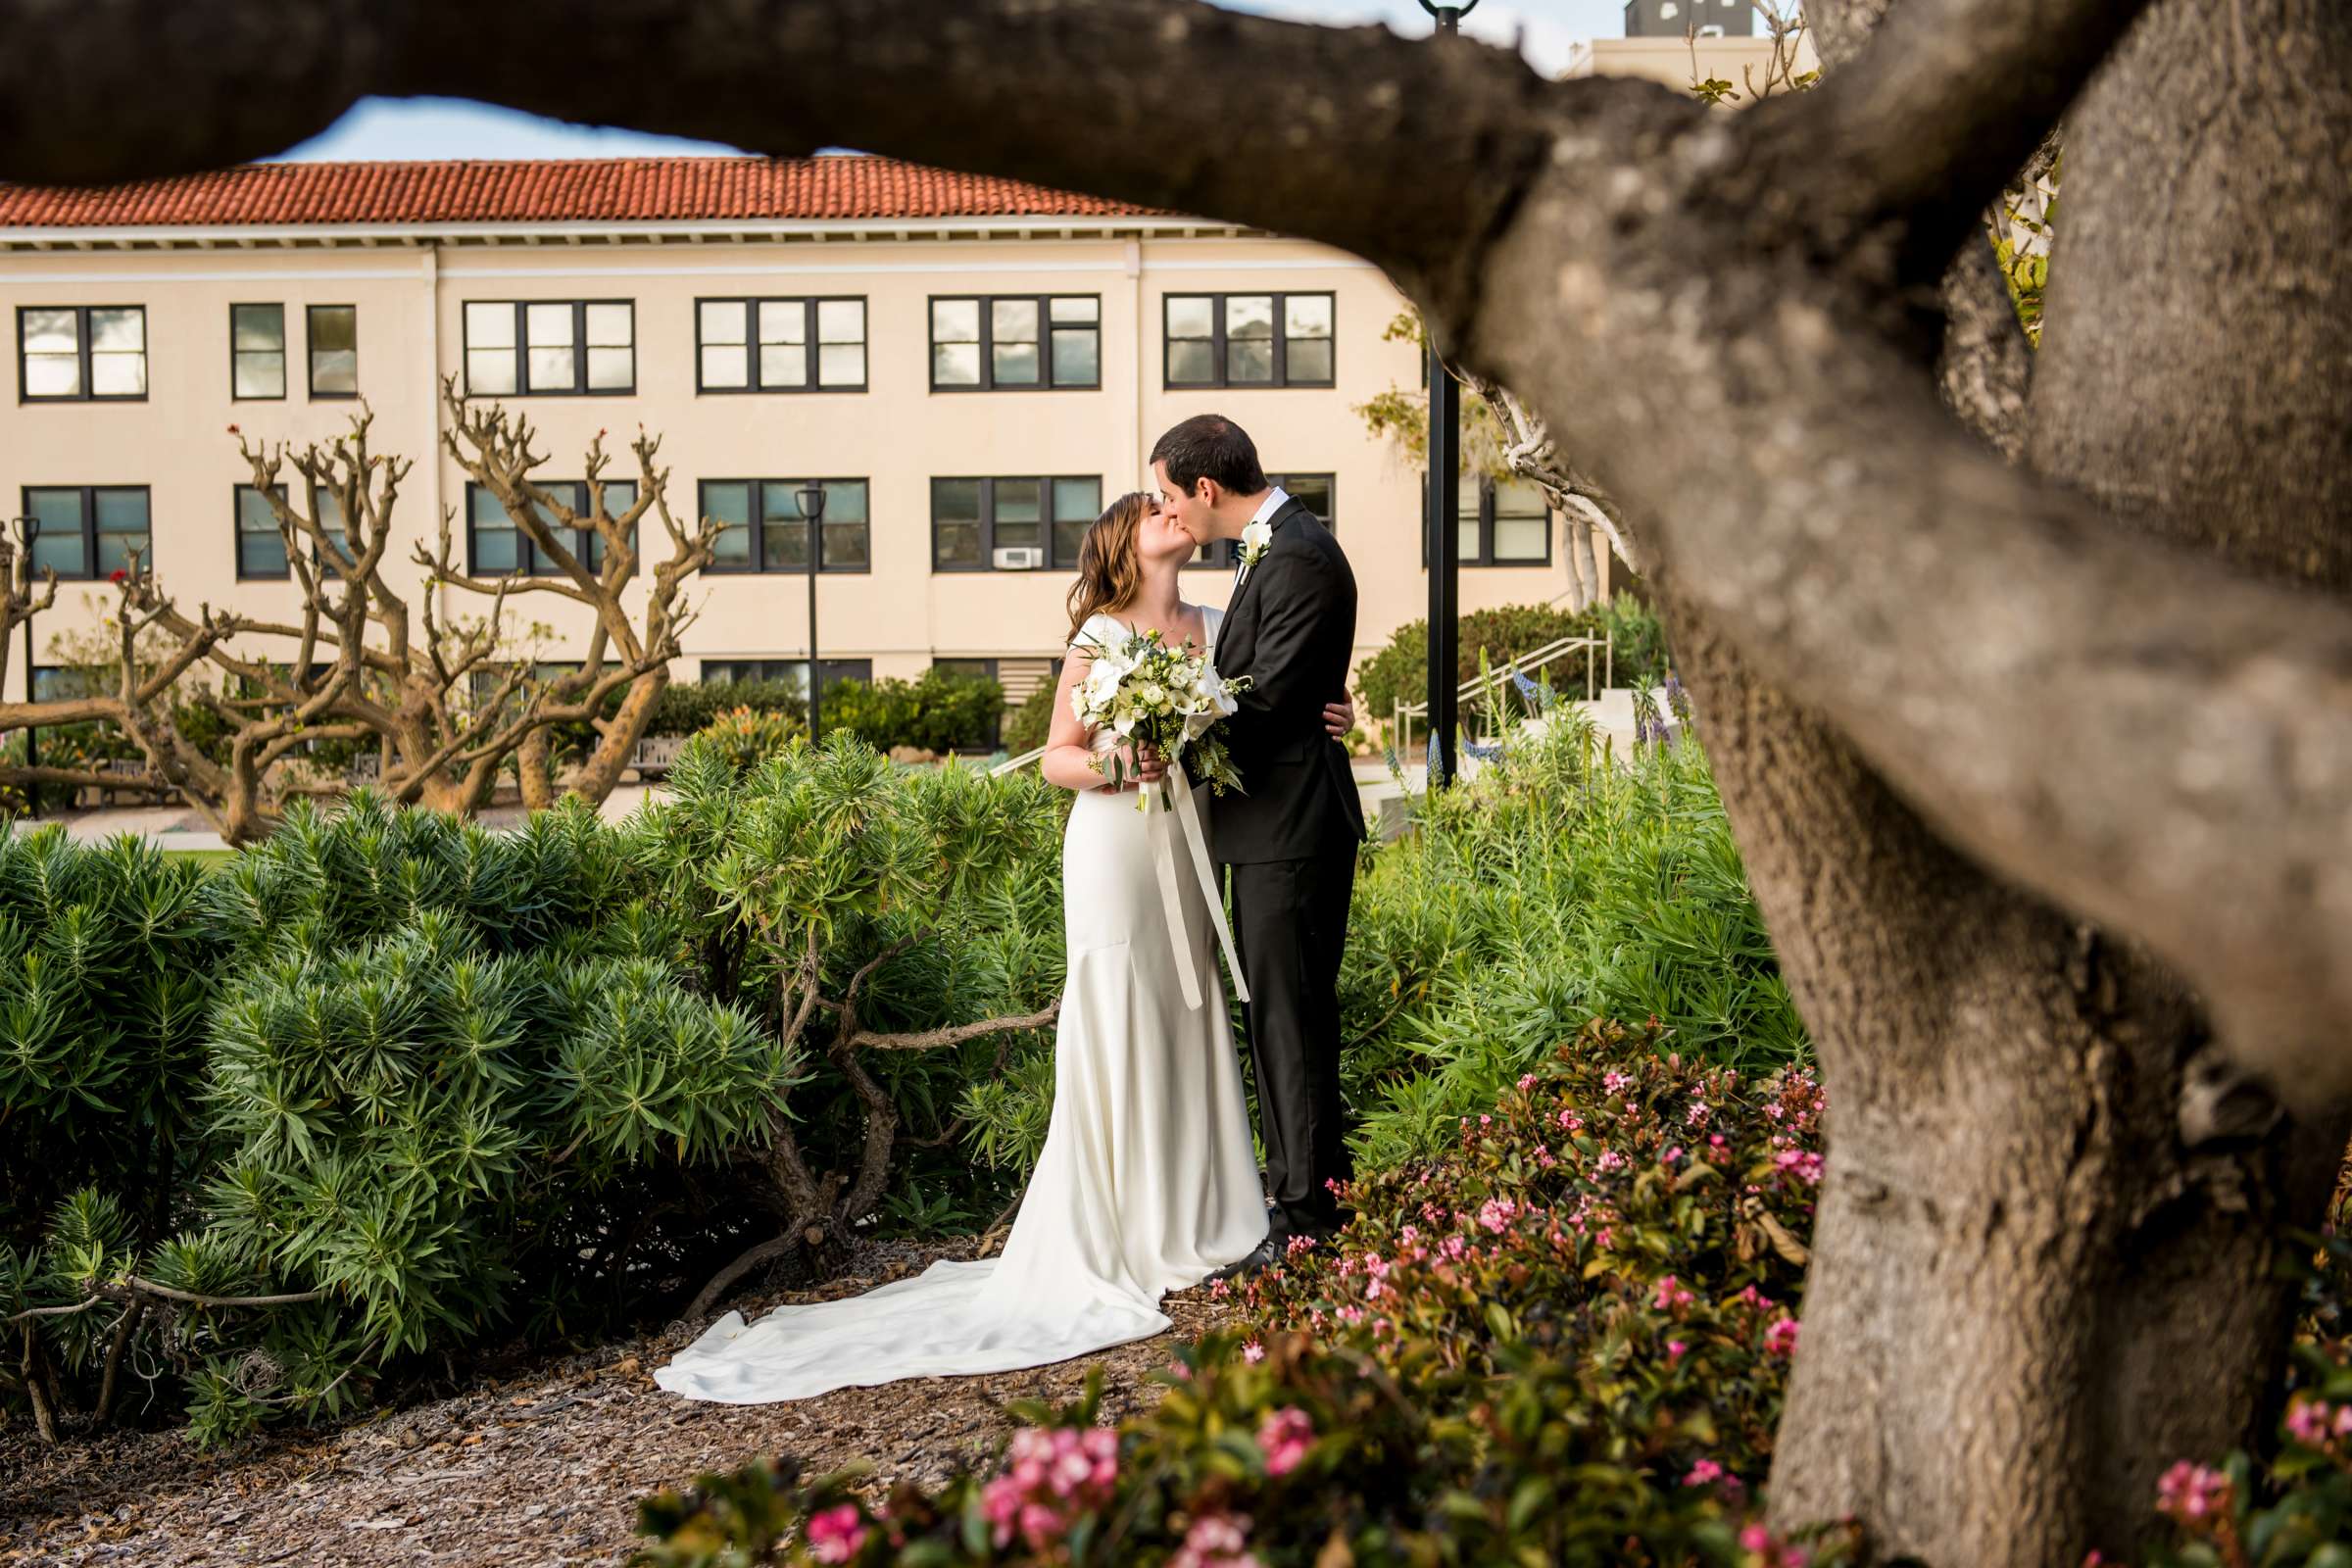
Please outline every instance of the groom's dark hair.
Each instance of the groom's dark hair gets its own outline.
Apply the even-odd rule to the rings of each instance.
[[[1239,425],[1219,415],[1200,415],[1179,422],[1160,437],[1152,452],[1151,463],[1165,463],[1170,480],[1179,491],[1190,495],[1199,479],[1206,476],[1227,491],[1243,496],[1256,495],[1269,487],[1253,441]]]

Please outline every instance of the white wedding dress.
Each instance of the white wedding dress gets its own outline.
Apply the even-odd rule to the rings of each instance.
[[[1054,1099],[1046,1142],[1001,1256],[973,1261],[936,1260],[923,1273],[847,1299],[779,1307],[752,1324],[731,1310],[654,1375],[661,1387],[692,1398],[732,1403],[773,1402],[913,1377],[995,1372],[1045,1365],[1158,1334],[1172,1322],[1157,1306],[1162,1293],[1191,1286],[1255,1248],[1269,1230],[1207,903],[1189,865],[1180,867],[1184,938],[1171,939],[1156,857],[1187,854],[1184,838],[1138,809],[1136,793],[1075,795],[1062,845],[1067,976],[1055,1038]],[[1187,1006],[1177,949],[1197,973],[1202,1005]],[[1083,630],[1097,637],[1125,634],[1125,626],[1099,615]],[[1212,645],[1221,612],[1207,610]]]

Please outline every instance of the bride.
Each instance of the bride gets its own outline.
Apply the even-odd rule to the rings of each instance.
[[[1155,756],[1124,756],[1124,786],[1090,765],[1116,749],[1116,736],[1082,729],[1068,699],[1086,675],[1092,648],[1130,633],[1157,630],[1168,644],[1213,647],[1222,612],[1182,602],[1178,576],[1197,542],[1146,495],[1118,499],[1085,534],[1070,604],[1071,634],[1042,770],[1048,781],[1075,792],[1062,849],[1067,978],[1056,1031],[1054,1096],[1047,1140],[1002,1255],[987,1260],[937,1260],[923,1273],[847,1299],[779,1307],[753,1324],[731,1310],[655,1375],[660,1386],[689,1397],[740,1404],[783,1400],[918,1376],[995,1372],[1045,1365],[1157,1334],[1171,1325],[1157,1301],[1251,1252],[1270,1229],[1216,955],[1215,917],[1189,866],[1180,876],[1182,931],[1170,931],[1153,856],[1181,853],[1182,836],[1157,829],[1125,791],[1161,776]],[[1353,714],[1343,702],[1325,710],[1333,734],[1345,733]],[[1193,965],[1201,1004],[1189,1007],[1178,963]]]

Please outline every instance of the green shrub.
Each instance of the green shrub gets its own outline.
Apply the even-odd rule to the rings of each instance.
[[[820,716],[827,733],[845,729],[881,752],[907,747],[943,754],[956,750],[984,750],[992,746],[1004,704],[1003,690],[995,680],[934,667],[912,683],[890,676],[870,683],[845,682],[828,690]]]
[[[806,722],[789,712],[757,710],[744,707],[718,714],[695,737],[739,772],[755,767],[762,759],[797,742],[806,742]]]
[[[1003,1463],[931,1491],[904,1482],[877,1507],[853,1470],[805,1482],[790,1467],[760,1464],[644,1503],[645,1565],[733,1562],[955,1564],[1053,1560],[1076,1564],[1336,1563],[1791,1563],[1795,1558],[1752,1521],[1793,1344],[1802,1241],[1819,1173],[1819,1087],[1801,1070],[1755,1082],[1663,1053],[1659,1040],[1597,1024],[1554,1052],[1429,1159],[1373,1175],[1347,1192],[1356,1216],[1334,1248],[1303,1245],[1243,1289],[1244,1322],[1182,1350],[1158,1404],[1111,1432],[1096,1427],[1099,1381],[1067,1410],[1025,1404]],[[1813,1562],[1841,1561],[1851,1543],[1830,1539]]]
[[[205,869],[125,834],[97,849],[75,844],[54,823],[26,834],[0,825],[0,1245],[37,1253],[45,1224],[70,1194],[93,1185],[128,1203],[120,1240],[142,1249],[162,1242],[186,1216],[181,1190],[204,1160],[204,1131],[198,1093],[204,1067],[204,1026],[223,945],[204,916]]]
[[[1458,621],[1459,682],[1479,676],[1482,653],[1495,666],[1564,637],[1613,635],[1612,670],[1596,655],[1592,666],[1593,679],[1611,678],[1617,686],[1659,684],[1670,665],[1660,624],[1652,612],[1629,596],[1623,595],[1574,615],[1550,606],[1510,606],[1466,613]],[[1365,720],[1387,724],[1397,704],[1423,702],[1427,686],[1427,621],[1422,618],[1402,625],[1383,650],[1357,666],[1355,679]],[[1584,695],[1587,665],[1581,654],[1547,667],[1549,683],[1564,694]]]
[[[1456,1115],[1482,1107],[1547,1053],[1564,1018],[1598,1016],[1668,1025],[1685,1054],[1759,1072],[1810,1054],[1696,739],[1611,759],[1574,710],[1560,709],[1544,734],[1516,736],[1476,778],[1413,802],[1416,832],[1367,850],[1357,885],[1339,990],[1347,1050],[1342,1064],[1358,1160],[1376,1168],[1426,1153]]]
[[[43,1321],[33,1359],[51,1404],[88,1410],[122,1359],[163,1365],[186,1383],[193,1435],[213,1442],[278,1415],[333,1416],[415,1358],[512,1329],[534,1343],[612,1328],[680,1282],[676,1241],[646,1222],[662,1208],[692,1208],[685,1170],[763,1134],[768,1103],[799,1079],[798,1063],[749,1016],[687,990],[676,928],[638,899],[616,833],[577,807],[538,814],[522,832],[498,833],[360,792],[333,817],[300,805],[273,838],[210,876],[190,863],[158,868],[128,840],[102,855],[48,845],[17,866],[27,896],[56,894],[65,924],[19,956],[26,981],[51,979],[49,948],[74,952],[74,983],[106,1010],[81,1033],[123,1047],[121,1069],[77,1037],[50,1075],[68,1082],[7,1091],[58,1124],[47,1186],[39,1229],[11,1196],[11,1234],[0,1240],[0,1316],[33,1305],[92,1304]],[[153,1285],[214,1297],[291,1297],[280,1306],[206,1309],[194,1334]],[[29,983],[17,1000],[27,1023],[57,1004]],[[112,867],[127,868],[103,911],[83,906]],[[197,1004],[216,972],[209,1020]]]
[[[1004,719],[1003,731],[1003,748],[1011,755],[1020,756],[1044,747],[1047,743],[1054,715],[1057,687],[1056,683],[1046,683],[1037,688],[1018,708],[1011,710]]]
[[[629,855],[677,931],[681,953],[710,996],[742,1004],[787,1044],[808,1037],[814,1076],[792,1100],[790,1122],[772,1125],[785,1164],[811,1172],[808,1191],[773,1195],[788,1237],[815,1230],[823,1241],[792,1250],[804,1267],[816,1265],[839,1238],[894,1207],[983,1220],[1001,1206],[1008,1180],[1036,1156],[1052,1079],[1032,1064],[1051,1055],[1042,1033],[988,1031],[919,1049],[860,1048],[843,1031],[899,1034],[1030,1015],[1051,1004],[1062,982],[1058,835],[1067,796],[1029,773],[1000,779],[956,760],[936,768],[901,769],[851,734],[835,732],[818,748],[793,743],[741,771],[710,737],[690,742],[671,772],[671,798],[632,817],[622,828]],[[841,1173],[840,1187],[820,1198],[826,1172]],[[767,1166],[749,1179],[774,1181]]]

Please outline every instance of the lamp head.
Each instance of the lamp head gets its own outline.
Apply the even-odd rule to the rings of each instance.
[[[825,509],[826,493],[821,485],[814,481],[808,481],[801,486],[795,493],[796,504],[803,519],[812,521],[820,519]]]

